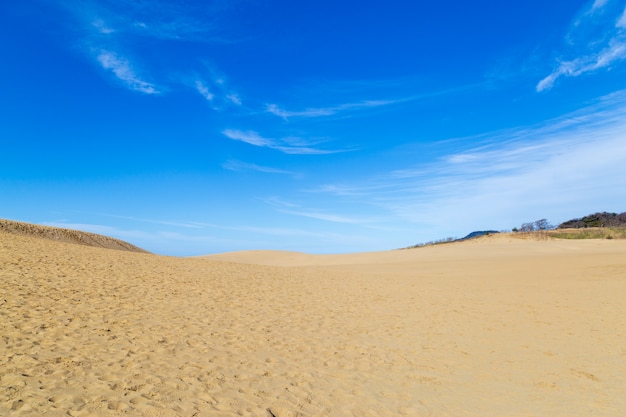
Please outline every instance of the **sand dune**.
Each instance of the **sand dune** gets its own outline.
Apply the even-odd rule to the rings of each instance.
[[[183,259],[77,245],[0,231],[0,415],[19,416],[367,416],[624,416],[626,398],[626,240],[534,241],[500,238],[408,250],[361,254],[317,256],[275,252],[252,252]]]
[[[64,242],[104,248],[111,249],[146,253],[148,252],[125,241],[97,234],[69,229],[38,225],[8,220],[0,219],[0,232],[29,236]]]

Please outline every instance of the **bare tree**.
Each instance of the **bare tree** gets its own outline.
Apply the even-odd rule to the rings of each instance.
[[[541,219],[533,222],[523,223],[518,231],[524,232],[528,232],[548,230],[553,229],[553,226],[545,219]]]
[[[545,219],[541,219],[534,222],[534,230],[548,230],[553,229],[553,226],[544,218]]]

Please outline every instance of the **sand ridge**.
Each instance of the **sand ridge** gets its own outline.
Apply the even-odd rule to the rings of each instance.
[[[575,243],[557,239],[552,239],[540,234],[502,233],[477,238],[465,241],[396,250],[339,254],[309,254],[298,252],[274,250],[252,250],[223,253],[198,257],[210,260],[218,260],[243,264],[277,266],[291,266],[295,267],[310,266],[369,265],[420,263],[435,260],[453,259],[457,261],[492,261],[495,256],[502,259],[519,257],[560,255],[570,253],[585,252],[599,245],[618,253],[621,251],[621,246],[607,244],[601,240],[580,240]]]
[[[470,244],[322,258],[304,256],[290,266],[254,265],[207,258],[175,258],[89,247],[0,232],[0,415],[25,416],[259,416],[621,416],[626,408],[626,302],[626,241],[486,241]]]
[[[148,252],[136,246],[124,241],[106,236],[92,233],[69,229],[39,225],[29,223],[0,219],[0,232],[8,233],[41,238],[64,242],[104,248],[111,249],[146,253]]]

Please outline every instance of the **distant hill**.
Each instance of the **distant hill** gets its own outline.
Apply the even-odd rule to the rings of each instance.
[[[495,234],[499,233],[498,231],[492,230],[488,230],[486,231],[475,231],[470,233],[466,236],[462,238],[458,239],[455,240],[457,241],[462,241],[471,239],[486,235]]]
[[[544,234],[539,236],[549,236],[557,238],[580,239],[606,238],[609,239],[621,239],[625,238],[622,228],[626,229],[626,212],[620,213],[599,212],[579,218],[569,220],[558,225],[556,229],[574,229],[597,228],[621,228],[618,230],[610,230],[606,229],[593,233],[587,233],[587,230],[583,233],[563,232],[559,233],[544,219],[522,225],[521,229],[514,228],[512,232],[541,232]],[[410,246],[403,249],[408,249],[441,244],[465,241],[487,235],[501,233],[494,230],[486,230],[484,231],[474,231],[462,238],[446,238]]]
[[[556,229],[586,228],[593,227],[626,227],[626,212],[620,214],[614,213],[603,212],[588,215],[584,217],[575,219],[569,220],[560,224]]]
[[[150,253],[127,242],[117,239],[92,233],[68,229],[37,225],[28,223],[0,219],[0,233],[7,233],[40,238],[82,245],[135,252]]]
[[[425,242],[427,243],[422,243],[407,247],[401,249],[409,249],[421,247],[425,246],[429,246],[443,244],[456,242],[460,242],[476,238],[487,235],[496,234],[501,232],[493,230],[488,230],[484,231],[475,231],[470,233],[462,238],[454,238],[450,237],[433,241]]]

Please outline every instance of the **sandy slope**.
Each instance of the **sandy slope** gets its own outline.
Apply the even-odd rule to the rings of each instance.
[[[97,234],[69,229],[45,226],[9,220],[0,219],[0,232],[15,234],[25,236],[37,237],[52,240],[64,242],[104,248],[146,253],[148,252],[125,241]]]
[[[260,252],[223,255],[238,264],[209,258],[182,259],[88,247],[0,232],[0,415],[37,416],[273,416],[624,416],[626,401],[626,241],[534,241],[491,239],[411,250],[321,257],[290,253]],[[251,265],[259,262],[292,266]]]

